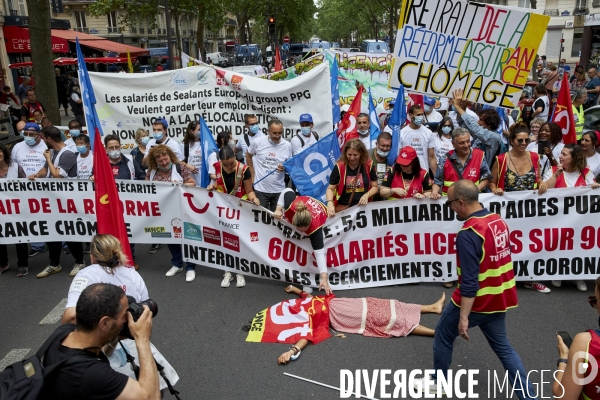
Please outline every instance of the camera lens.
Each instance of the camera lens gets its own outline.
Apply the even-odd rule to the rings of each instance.
[[[149,309],[151,311],[153,319],[157,314],[158,312],[158,307],[156,302],[155,301],[151,299],[148,299],[139,303],[141,306],[146,305]]]

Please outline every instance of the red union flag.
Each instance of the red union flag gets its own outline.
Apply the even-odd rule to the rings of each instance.
[[[564,74],[552,120],[554,122],[561,127],[561,129],[563,136],[563,143],[568,144],[577,143],[573,111],[570,93],[569,83],[567,78],[567,74]]]
[[[363,90],[363,86],[361,85],[348,111],[340,123],[337,133],[338,140],[341,150],[349,140],[358,139],[357,118],[361,111],[361,107]]]

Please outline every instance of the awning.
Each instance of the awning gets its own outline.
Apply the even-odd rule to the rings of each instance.
[[[84,58],[85,63],[106,64],[112,64],[127,63],[128,61],[126,57],[102,57],[98,58]],[[70,65],[74,65],[78,64],[78,60],[75,58],[58,58],[54,60],[54,66]],[[27,62],[15,63],[9,65],[9,69],[13,69],[26,67],[30,67],[34,64],[30,61]],[[136,60],[132,56],[132,61]]]
[[[25,28],[14,26],[4,26],[3,30],[5,38],[7,53],[31,53],[31,49],[29,32],[27,28]],[[51,40],[52,42],[52,53],[68,53],[69,49],[68,40],[64,39],[64,38],[52,36]]]
[[[85,46],[103,51],[112,52],[118,53],[120,57],[127,57],[127,52],[128,50],[131,56],[136,55],[136,56],[145,55],[149,54],[148,50],[107,40],[83,40],[79,40],[80,45]]]

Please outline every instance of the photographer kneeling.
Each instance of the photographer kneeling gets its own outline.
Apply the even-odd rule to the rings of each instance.
[[[56,329],[62,332],[44,355],[44,365],[51,365],[68,358],[78,357],[82,360],[57,370],[46,382],[39,398],[43,400],[58,399],[66,400],[73,399],[115,399],[119,400],[138,399],[160,399],[160,394],[157,369],[151,352],[150,341],[152,322],[152,314],[146,305],[136,323],[128,310],[128,300],[123,290],[115,285],[103,283],[97,283],[86,287],[80,294],[76,307],[76,325],[66,324]],[[107,358],[102,351],[102,347],[112,342],[119,334],[126,323],[135,341],[139,357],[140,368],[138,381],[117,372],[112,369]]]

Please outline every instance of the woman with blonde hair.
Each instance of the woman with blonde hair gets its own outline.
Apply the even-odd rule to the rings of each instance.
[[[138,128],[136,131],[134,140],[137,145],[135,148],[133,148],[130,154],[133,159],[138,165],[141,170],[145,173],[147,168],[143,167],[142,163],[146,149],[146,146],[150,140],[149,133],[147,129],[142,128]]]
[[[285,220],[295,226],[297,231],[308,235],[312,246],[320,277],[318,288],[325,290],[326,294],[331,294],[332,292],[328,282],[328,278],[324,240],[323,227],[327,220],[327,210],[324,204],[317,199],[307,196],[297,196],[293,189],[287,188],[280,195],[274,215],[276,219]],[[303,288],[307,293],[312,293],[312,289],[308,285]]]
[[[327,212],[329,217],[333,217],[336,213],[353,206],[357,205],[366,205],[378,191],[378,183],[376,171],[372,166],[372,161],[364,144],[358,138],[347,142],[340,158],[337,162],[330,176],[330,184],[326,191],[327,207]]]

